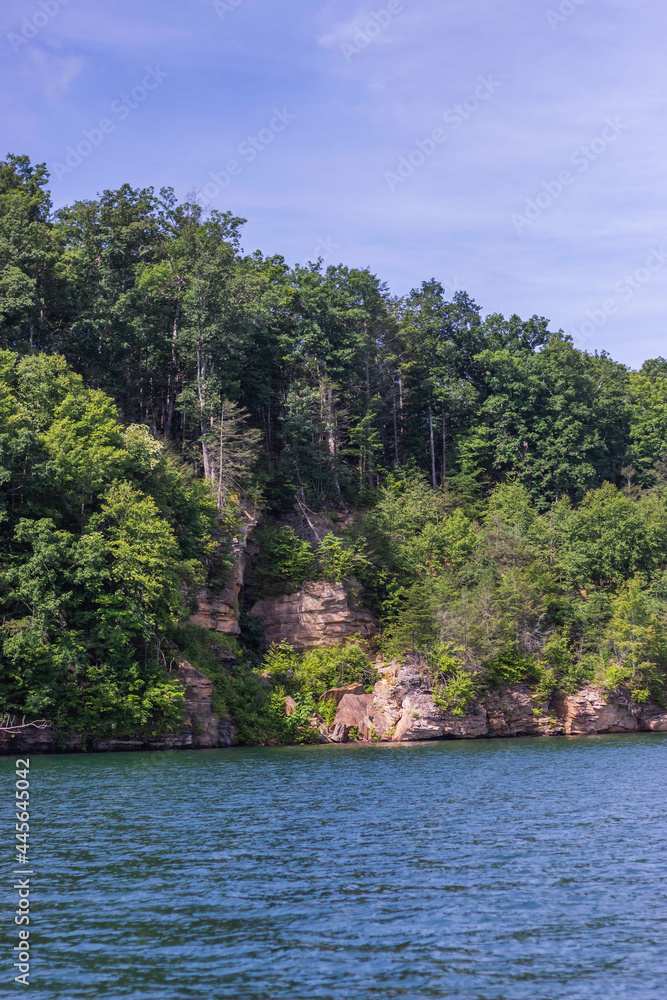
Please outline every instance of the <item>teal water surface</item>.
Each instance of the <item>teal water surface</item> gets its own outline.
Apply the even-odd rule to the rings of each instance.
[[[656,1000],[667,996],[667,824],[665,814],[667,739],[659,734],[564,740],[449,742],[431,744],[242,749],[220,751],[43,757],[31,759],[33,865],[36,873],[31,925],[34,955],[29,989],[12,982],[10,947],[6,947],[6,996],[22,990],[34,1000],[93,998],[152,1000],[227,998],[235,1000],[346,1000],[446,998],[450,1000]],[[10,830],[13,761],[1,760],[3,828]]]

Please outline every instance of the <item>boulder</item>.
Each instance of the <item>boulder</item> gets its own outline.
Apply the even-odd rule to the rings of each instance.
[[[367,740],[371,738],[372,733],[368,710],[373,698],[373,694],[356,694],[346,693],[339,702],[337,713],[332,728],[332,740],[334,733],[344,732],[344,739],[348,738],[350,730],[355,727],[358,731],[361,738]],[[334,742],[341,742],[337,738]]]
[[[344,722],[334,723],[327,733],[328,742],[337,743],[342,743],[347,741],[347,731]]]
[[[337,706],[342,699],[346,694],[359,695],[365,694],[365,690],[363,684],[357,683],[329,689],[320,697],[320,701],[325,702],[333,699]]]
[[[331,584],[319,581],[306,583],[302,589],[294,594],[262,599],[254,605],[250,613],[263,618],[266,638],[269,642],[278,643],[285,640],[295,648],[301,650],[321,646],[335,646],[345,639],[356,636],[365,638],[375,633],[376,627],[372,614],[366,610],[350,609],[347,590],[342,583]]]
[[[640,722],[643,730],[655,732],[667,732],[667,714],[664,710],[656,705],[650,703],[643,706],[640,718]]]

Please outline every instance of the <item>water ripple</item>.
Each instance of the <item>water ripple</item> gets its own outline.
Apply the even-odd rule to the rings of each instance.
[[[407,746],[316,747],[32,758],[34,911],[33,1000],[104,998],[111,1000],[350,1000],[431,1000],[663,1000],[667,970],[666,823],[663,791],[667,761],[667,737],[656,734],[571,740],[450,742]],[[12,822],[7,794],[0,805],[7,830]],[[0,761],[8,789],[14,762]]]

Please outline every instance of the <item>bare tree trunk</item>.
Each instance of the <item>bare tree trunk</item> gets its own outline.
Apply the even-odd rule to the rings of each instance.
[[[200,423],[201,431],[201,438],[202,454],[204,469],[204,474],[206,479],[211,480],[211,472],[210,459],[207,441],[207,427],[205,419],[201,419]]]
[[[324,397],[326,405],[326,414],[327,438],[330,463],[333,474],[336,493],[340,497],[341,493],[339,480],[337,472],[337,457],[338,453],[337,444],[337,431],[336,418],[333,400],[333,389],[329,385],[324,392]]]
[[[365,370],[366,392],[366,421],[370,414],[370,400],[371,396],[370,379],[370,366],[367,322],[364,320],[364,327],[366,344],[365,353]],[[367,462],[368,484],[372,489],[373,483],[373,456],[370,438],[369,424],[367,421],[365,437],[367,456]]]
[[[446,428],[446,416],[443,409],[442,416],[442,485],[445,491],[448,489],[447,482],[447,453],[446,449],[447,445]]]
[[[329,455],[334,465],[337,455],[337,451],[335,429],[335,418],[333,404],[333,392],[331,387],[328,387],[325,395],[327,411],[327,431]]]
[[[271,413],[271,401],[269,397],[267,404],[266,424],[267,428],[266,438],[267,446],[267,464],[269,476],[273,476],[273,451]]]
[[[222,495],[223,473],[223,438],[224,416],[224,402],[221,400],[220,436],[219,439],[219,459],[218,482],[218,494],[217,498],[218,510],[222,510]]]
[[[197,386],[200,414],[200,423],[202,454],[205,478],[211,481],[211,469],[207,438],[208,430],[206,418],[205,382],[206,374],[206,361],[202,358],[200,349],[198,347],[197,352]]]
[[[431,467],[431,472],[432,486],[434,490],[437,488],[436,469],[435,459],[434,440],[432,409],[429,403],[428,414],[429,423],[430,445]]]
[[[171,432],[175,407],[178,367],[177,349],[176,348],[181,308],[181,302],[179,298],[177,301],[172,331],[172,346],[171,369],[169,378],[168,389],[167,414],[165,424],[165,429],[164,433],[167,438],[171,436]]]
[[[397,469],[400,469],[399,451],[398,444],[397,421],[396,401],[395,382],[394,383],[392,394],[393,414],[394,449],[395,455],[395,464]]]

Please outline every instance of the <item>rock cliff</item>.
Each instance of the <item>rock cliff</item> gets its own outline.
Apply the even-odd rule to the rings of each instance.
[[[323,700],[333,699],[338,706],[334,722],[328,729],[316,715],[312,721],[323,742],[343,743],[353,739],[399,743],[443,739],[593,735],[609,733],[667,732],[667,711],[650,702],[638,705],[621,692],[608,696],[592,684],[573,694],[554,698],[541,704],[527,686],[521,684],[476,700],[461,717],[441,710],[433,699],[433,677],[417,659],[402,663],[375,664],[382,677],[370,694],[358,684],[328,690]],[[74,732],[64,743],[58,742],[52,726],[33,723],[0,728],[0,755],[64,752],[186,749],[227,747],[235,745],[235,731],[231,720],[217,718],[211,708],[212,682],[184,660],[174,672],[185,688],[186,720],[183,731],[154,738],[122,736],[86,741]],[[294,700],[285,698],[287,715],[295,708]]]
[[[501,737],[570,735],[589,735],[601,733],[627,733],[643,731],[667,732],[667,711],[652,703],[636,704],[620,692],[608,697],[593,685],[587,685],[575,694],[540,703],[526,685],[518,685],[503,691],[493,692],[471,704],[463,716],[441,710],[433,699],[434,679],[419,660],[408,660],[403,664],[376,665],[382,676],[372,694],[345,693],[339,698],[336,717],[327,734],[330,742],[343,742],[349,739],[351,730],[355,737],[366,740],[405,742],[436,739],[467,739]]]
[[[258,521],[246,510],[242,511],[243,521],[236,536],[232,539],[232,554],[234,558],[234,566],[231,579],[224,588],[213,589],[205,588],[198,595],[198,609],[190,618],[191,624],[213,631],[234,635],[240,634],[239,619],[239,599],[243,587],[248,549],[251,544],[250,535]]]
[[[342,640],[356,635],[365,638],[373,634],[377,627],[369,610],[351,610],[348,591],[342,583],[330,584],[322,581],[306,583],[302,589],[294,594],[264,599],[254,605],[250,613],[263,618],[266,638],[270,642],[280,643],[284,639],[297,649],[301,650],[318,646],[334,646]]]

